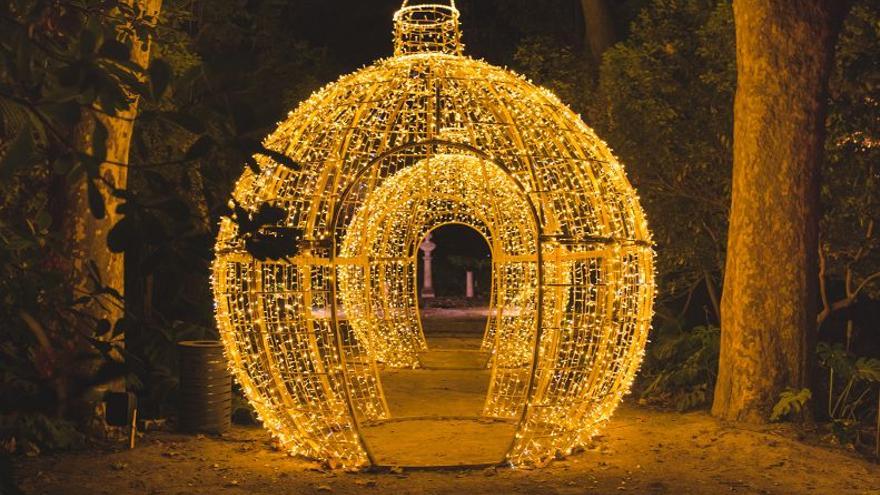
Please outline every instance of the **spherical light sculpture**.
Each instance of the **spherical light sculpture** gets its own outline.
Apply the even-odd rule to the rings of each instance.
[[[395,14],[395,55],[338,80],[307,99],[263,142],[266,149],[289,158],[297,167],[258,154],[259,173],[247,168],[232,193],[236,203],[253,212],[266,203],[285,208],[287,216],[279,225],[303,231],[296,256],[278,261],[258,260],[248,253],[236,222],[224,218],[217,241],[213,275],[218,325],[233,372],[264,423],[287,450],[348,468],[374,463],[359,425],[389,419],[378,367],[418,367],[417,354],[426,347],[419,320],[415,278],[418,245],[428,231],[448,223],[467,224],[485,235],[493,256],[492,310],[482,345],[491,355],[491,380],[483,416],[515,421],[518,428],[505,459],[513,465],[540,464],[589,440],[607,420],[628,390],[642,357],[651,318],[654,286],[650,233],[636,195],[620,165],[603,142],[553,94],[504,69],[463,56],[455,5],[406,5]]]

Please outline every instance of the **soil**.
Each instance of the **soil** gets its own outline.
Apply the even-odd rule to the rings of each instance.
[[[747,427],[720,422],[703,412],[682,414],[623,404],[601,436],[588,448],[541,469],[513,469],[496,465],[512,438],[513,425],[478,417],[489,381],[484,358],[477,348],[482,330],[479,320],[464,321],[458,318],[424,322],[431,350],[422,357],[424,370],[384,370],[382,376],[392,420],[364,427],[364,436],[382,469],[355,473],[328,470],[318,463],[276,451],[267,433],[259,427],[236,427],[222,436],[186,435],[168,431],[145,432],[134,450],[126,449],[123,444],[103,446],[80,452],[17,459],[17,481],[25,493],[45,494],[370,494],[578,494],[583,493],[696,494],[880,494],[880,466],[845,450],[821,444],[789,425]],[[469,468],[455,467],[463,462],[482,466]]]

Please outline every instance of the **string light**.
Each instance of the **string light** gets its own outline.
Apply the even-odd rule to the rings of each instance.
[[[352,468],[373,464],[372,454],[360,434],[360,424],[390,418],[378,372],[382,367],[419,367],[418,353],[427,348],[419,321],[416,275],[417,249],[426,233],[443,224],[463,223],[482,233],[492,248],[492,309],[481,347],[491,353],[491,383],[482,415],[519,423],[506,460],[514,465],[541,464],[588,441],[608,419],[627,392],[642,358],[652,313],[654,277],[650,234],[636,194],[606,144],[552,93],[509,71],[464,56],[455,4],[406,5],[395,16],[395,54],[323,88],[299,106],[263,143],[267,148],[287,156],[302,166],[295,170],[258,154],[259,174],[247,169],[234,188],[233,199],[251,211],[268,202],[286,208],[285,225],[305,232],[297,255],[285,261],[258,261],[248,254],[232,220],[222,220],[213,271],[217,321],[232,371],[264,424],[289,452],[328,461],[333,466]]]

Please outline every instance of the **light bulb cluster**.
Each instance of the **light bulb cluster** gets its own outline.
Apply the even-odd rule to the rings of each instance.
[[[221,223],[213,275],[217,320],[233,373],[266,426],[290,452],[325,460],[336,466],[357,468],[374,460],[359,431],[361,424],[390,418],[378,372],[381,367],[417,367],[426,343],[420,326],[416,278],[417,247],[428,231],[447,223],[467,224],[485,235],[493,256],[491,310],[482,347],[492,353],[490,384],[483,415],[519,423],[507,460],[514,465],[540,464],[589,440],[610,416],[628,390],[641,359],[651,319],[654,288],[653,257],[649,230],[635,193],[606,144],[550,92],[509,71],[462,56],[455,7],[408,5],[396,17],[396,55],[345,77],[310,96],[263,143],[302,166],[292,169],[259,155],[260,173],[245,170],[233,193],[235,200],[251,210],[268,201],[289,211],[284,224],[305,232],[298,254],[288,260],[260,261],[248,255],[231,219]]]

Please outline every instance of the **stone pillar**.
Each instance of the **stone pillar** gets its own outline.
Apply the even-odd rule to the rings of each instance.
[[[423,253],[423,285],[421,295],[424,298],[432,298],[436,296],[433,289],[432,280],[431,253],[436,248],[436,244],[431,241],[432,234],[428,233],[424,240],[419,247]]]
[[[466,298],[474,298],[474,280],[473,271],[466,271]]]

